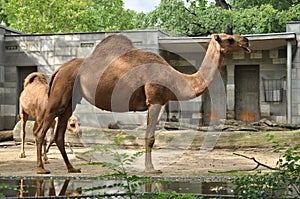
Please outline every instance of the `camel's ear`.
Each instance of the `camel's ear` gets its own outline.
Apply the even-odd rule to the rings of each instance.
[[[212,35],[214,39],[215,40],[219,42],[221,41],[219,40],[221,40],[219,35],[218,34],[214,34]]]

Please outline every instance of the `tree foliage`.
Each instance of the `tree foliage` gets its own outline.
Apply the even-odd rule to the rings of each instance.
[[[256,0],[252,1],[244,0],[216,0],[213,2],[205,0],[161,0],[161,2],[151,13],[138,13],[132,10],[126,10],[123,6],[123,0],[52,0],[48,1],[44,0],[1,0],[0,11],[0,17],[2,24],[14,29],[28,33],[48,33],[71,32],[80,32],[103,31],[158,28],[168,33],[172,36],[185,36],[208,35],[213,33],[228,32],[228,28],[235,34],[252,34],[278,32],[285,32],[286,22],[293,21],[300,21],[300,0]]]
[[[251,0],[253,1],[245,0],[228,0],[228,1],[232,6],[233,8],[238,9],[244,9],[248,8],[259,7],[263,5],[271,5],[276,9],[281,11],[282,10],[287,10],[293,5],[299,4],[300,2],[299,0],[260,0]]]
[[[71,0],[73,1],[65,0],[53,0],[49,1],[45,0],[9,0],[1,2],[2,22],[3,23],[11,28],[28,33],[48,33],[71,32],[102,31],[131,29],[133,26],[131,19],[136,13],[133,11],[123,9],[123,0]]]
[[[290,0],[286,1],[276,0],[264,0],[250,1],[246,0],[238,1],[233,0],[229,1],[229,9],[224,9],[212,3],[209,6],[207,0],[162,0],[159,6],[152,12],[148,16],[151,22],[150,26],[161,28],[168,30],[171,35],[206,35],[218,32],[225,32],[228,25],[233,28],[233,33],[238,34],[247,34],[279,32],[285,32],[285,27],[287,21],[300,21],[300,5],[298,0]]]

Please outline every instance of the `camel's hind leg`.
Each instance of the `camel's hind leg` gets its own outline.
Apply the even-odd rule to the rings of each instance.
[[[46,141],[47,143],[46,139],[44,139],[43,144],[43,159],[45,164],[49,164],[49,162],[46,152]],[[36,120],[34,123],[33,132],[35,132],[38,126],[38,124]],[[34,133],[35,141],[36,143],[37,141],[36,136]]]
[[[51,146],[55,141],[55,135],[57,128],[58,121],[56,117],[52,124],[50,128],[50,140],[48,146],[46,148],[45,153],[48,153]]]
[[[25,152],[24,146],[25,144],[26,128],[26,123],[28,119],[28,114],[21,112],[19,115],[20,118],[19,118],[21,122],[21,129],[20,133],[21,143],[21,149],[19,157],[21,158],[25,158],[26,157]]]
[[[68,158],[67,154],[65,150],[65,134],[69,117],[72,115],[72,111],[71,104],[66,108],[66,110],[62,115],[58,117],[57,131],[55,133],[55,141],[60,151],[66,165],[69,173],[77,173],[81,172],[80,169],[75,169],[70,162]]]
[[[51,172],[47,170],[44,167],[42,160],[42,145],[44,144],[45,140],[45,136],[47,131],[50,127],[52,123],[52,122],[49,121],[53,121],[55,117],[52,116],[54,115],[49,114],[45,114],[45,119],[43,123],[38,124],[34,130],[34,134],[36,141],[37,160],[37,173],[40,174],[47,174]]]

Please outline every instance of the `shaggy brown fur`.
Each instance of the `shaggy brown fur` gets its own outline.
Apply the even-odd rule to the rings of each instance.
[[[26,157],[24,148],[26,132],[26,123],[29,116],[35,118],[35,120],[33,132],[35,132],[35,129],[39,123],[40,123],[47,105],[48,101],[48,94],[49,88],[47,80],[44,74],[40,72],[33,72],[26,77],[24,81],[24,89],[21,93],[19,100],[19,113],[18,117],[21,122],[21,130],[20,134],[21,140],[21,151],[19,157],[24,158]],[[79,137],[81,134],[80,123],[78,117],[72,116],[68,121],[68,127],[67,129]],[[46,151],[46,140],[44,143],[44,161],[48,163],[47,153],[49,149],[55,138],[54,130],[56,126],[56,120],[52,120],[50,128],[51,135],[50,142]]]
[[[37,170],[38,173],[49,173],[49,171],[45,170],[41,160],[41,146],[45,133],[50,126],[49,121],[58,116],[59,118],[59,128],[57,132],[58,138],[56,142],[59,147],[69,172],[80,172],[80,169],[75,169],[69,161],[64,148],[64,132],[66,125],[66,118],[72,114],[72,100],[76,102],[83,97],[100,109],[117,112],[136,111],[143,111],[148,110],[147,128],[145,139],[146,150],[145,169],[146,172],[161,172],[154,169],[151,157],[151,152],[155,139],[155,128],[161,106],[172,100],[186,100],[194,98],[200,95],[206,90],[221,66],[225,55],[230,54],[234,52],[247,51],[249,46],[247,38],[236,35],[216,34],[213,35],[208,47],[206,55],[198,72],[192,75],[182,74],[174,69],[161,57],[154,53],[144,51],[134,48],[130,40],[126,37],[122,35],[113,35],[106,38],[97,45],[92,55],[84,60],[75,59],[63,65],[54,75],[52,79],[52,85],[50,90],[49,103],[43,119],[43,124],[38,127],[36,133],[38,135],[37,148],[38,159]],[[77,93],[72,93],[74,87]]]

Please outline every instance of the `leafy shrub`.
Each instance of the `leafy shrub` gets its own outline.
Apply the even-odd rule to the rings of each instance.
[[[238,198],[282,198],[292,197],[299,198],[300,196],[299,186],[300,182],[300,161],[299,163],[300,158],[299,154],[300,144],[294,146],[290,146],[286,149],[287,144],[281,144],[277,142],[273,142],[274,146],[273,147],[275,152],[279,152],[285,149],[283,155],[279,159],[275,171],[271,171],[267,173],[263,174],[258,174],[242,176],[238,177],[234,179],[234,192]],[[273,140],[274,136],[270,136],[268,140]]]

